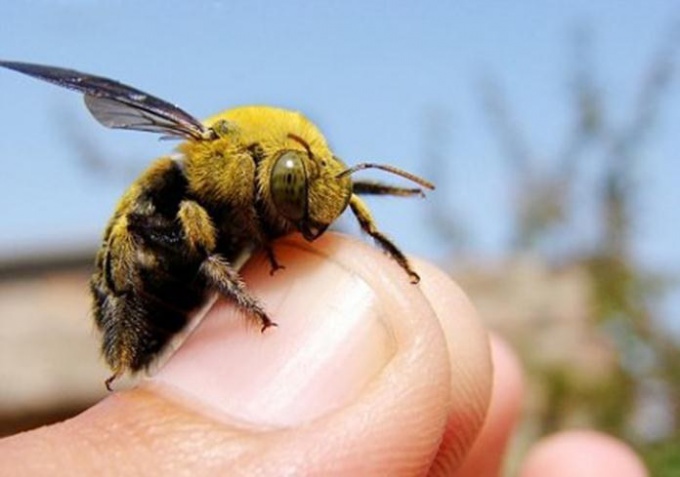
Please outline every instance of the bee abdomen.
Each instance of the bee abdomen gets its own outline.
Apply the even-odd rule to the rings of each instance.
[[[172,283],[165,283],[161,289],[135,289],[119,295],[114,294],[107,287],[101,274],[95,274],[91,283],[91,288],[94,299],[94,319],[102,334],[102,352],[106,361],[117,376],[127,371],[135,372],[147,368],[172,339],[187,323],[190,313],[202,303],[203,293],[193,287],[176,282]]]

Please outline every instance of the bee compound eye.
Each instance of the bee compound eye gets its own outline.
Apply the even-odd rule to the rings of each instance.
[[[278,212],[286,218],[293,221],[300,221],[306,215],[307,197],[307,178],[304,163],[300,153],[293,151],[286,151],[277,158],[271,172],[270,191],[275,206]]]

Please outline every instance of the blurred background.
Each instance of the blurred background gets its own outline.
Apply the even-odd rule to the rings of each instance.
[[[350,164],[368,160],[393,164],[434,179],[438,187],[426,200],[376,199],[370,202],[380,227],[408,252],[436,261],[462,284],[488,324],[512,342],[528,370],[525,416],[513,446],[515,459],[537,437],[563,428],[592,427],[620,436],[640,451],[655,476],[680,472],[680,229],[679,152],[680,96],[680,8],[672,1],[485,2],[385,1],[320,2],[291,0],[271,6],[263,1],[161,2],[34,1],[0,3],[0,56],[5,59],[58,65],[117,79],[175,103],[199,118],[242,104],[266,104],[300,110],[319,125],[337,154]],[[101,398],[107,372],[98,357],[98,340],[90,319],[86,284],[101,232],[123,190],[152,160],[175,146],[147,134],[105,130],[89,116],[78,95],[3,69],[0,73],[0,205],[0,436],[71,416]],[[350,216],[339,222],[341,230],[359,233]]]

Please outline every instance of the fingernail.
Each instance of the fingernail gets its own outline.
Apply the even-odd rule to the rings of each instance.
[[[276,248],[277,258],[286,268],[270,276],[270,265],[266,258],[259,257],[250,262],[242,272],[250,293],[261,301],[270,316],[278,325],[261,333],[259,324],[248,323],[243,314],[229,300],[218,300],[189,338],[151,380],[171,388],[188,397],[225,415],[229,420],[258,425],[287,427],[311,420],[351,403],[381,371],[395,353],[396,344],[385,320],[376,294],[363,279],[308,246],[286,242]]]

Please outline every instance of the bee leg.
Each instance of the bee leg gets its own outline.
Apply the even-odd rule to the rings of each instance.
[[[249,315],[258,319],[262,323],[261,331],[264,332],[268,327],[277,326],[268,316],[257,300],[248,294],[245,285],[236,271],[231,267],[229,263],[217,254],[210,254],[203,262],[200,268],[200,272],[207,281],[210,286],[215,289],[222,295],[234,300],[240,308]]]
[[[186,200],[181,202],[177,215],[177,220],[167,218],[160,215],[152,215],[136,213],[129,213],[127,219],[127,228],[131,235],[146,246],[159,250],[174,252],[181,252],[187,245],[189,251],[195,254],[208,254],[215,248],[216,232],[207,211],[194,201]]]
[[[208,212],[200,205],[196,202],[191,200],[185,200],[181,202],[177,216],[182,228],[184,237],[190,249],[194,252],[201,252],[210,253],[216,248],[217,233]]]
[[[189,248],[195,255],[205,256],[200,267],[200,272],[207,281],[209,286],[219,291],[222,295],[235,300],[238,305],[251,316],[258,318],[262,324],[262,332],[273,324],[257,301],[246,293],[245,287],[238,274],[227,261],[213,253],[216,247],[217,237],[217,232],[207,211],[199,204],[190,200],[185,200],[181,202],[177,217],[181,225],[184,238]]]
[[[216,245],[216,231],[206,210],[195,201],[185,200],[180,205],[178,217],[182,227],[186,241],[191,249],[197,252],[204,251],[207,255],[200,267],[200,272],[207,281],[209,285],[223,295],[236,301],[237,305],[251,316],[256,317],[262,324],[262,331],[276,324],[271,320],[258,302],[247,293],[245,285],[238,274],[228,262],[218,255],[213,253]],[[283,268],[276,262],[272,250],[268,247],[268,255],[276,268]]]
[[[98,272],[93,275],[89,286],[93,297],[93,313],[96,325],[103,334],[102,353],[107,363],[113,370],[113,374],[104,382],[108,391],[112,391],[112,383],[127,370],[131,369],[131,365],[134,359],[134,352],[135,348],[130,341],[129,333],[121,332],[121,328],[125,328],[125,317],[121,312],[121,301],[125,298],[118,297],[107,285],[107,279],[102,272]]]
[[[354,194],[365,195],[388,195],[404,197],[416,196],[425,197],[424,191],[420,188],[410,188],[398,187],[373,181],[360,181],[353,181],[352,185]]]
[[[270,276],[272,276],[279,270],[287,268],[283,265],[282,265],[277,261],[275,253],[272,246],[268,244],[264,248],[271,266],[270,272]]]
[[[113,391],[112,384],[120,375],[120,373],[119,372],[115,372],[115,373],[105,380],[105,386],[107,390],[107,391],[111,392]]]
[[[195,201],[189,200],[183,200],[180,205],[177,215],[183,233],[183,237],[190,249],[195,254],[206,255],[200,267],[200,272],[207,281],[209,285],[223,295],[236,301],[239,306],[251,316],[256,317],[262,323],[262,332],[267,328],[275,325],[257,301],[247,293],[245,286],[237,272],[223,258],[213,253],[216,247],[217,237],[217,232],[207,211]]]
[[[356,195],[352,194],[349,205],[352,211],[356,217],[362,229],[375,240],[379,247],[394,259],[409,276],[411,283],[415,284],[420,281],[420,277],[412,268],[407,258],[388,237],[378,230],[373,218],[367,205]]]

